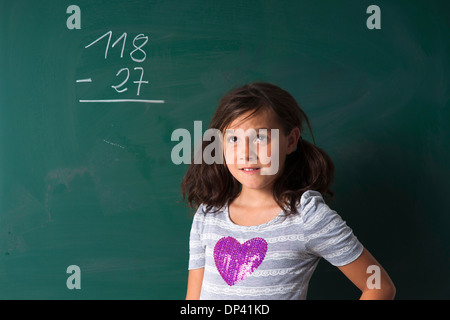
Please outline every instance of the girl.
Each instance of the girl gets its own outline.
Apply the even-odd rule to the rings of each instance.
[[[362,292],[361,299],[392,299],[395,294],[395,287],[386,272],[362,245],[339,215],[324,202],[334,196],[330,188],[334,172],[334,166],[328,155],[316,146],[308,118],[291,95],[283,89],[269,83],[252,83],[232,90],[221,100],[209,127],[217,129],[223,134],[219,137],[223,154],[223,163],[201,164],[191,164],[182,182],[183,200],[187,199],[191,208],[196,208],[191,230],[188,285],[186,299],[306,299],[308,283],[321,257],[340,269]],[[304,123],[308,126],[314,145],[302,139]],[[373,272],[379,272],[373,281],[367,281]],[[279,163],[273,167],[273,152],[277,153],[275,158]],[[204,141],[202,145],[202,152],[209,143]]]

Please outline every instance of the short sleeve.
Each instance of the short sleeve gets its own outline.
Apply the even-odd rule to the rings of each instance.
[[[343,266],[352,262],[360,256],[363,250],[363,246],[356,237],[351,229],[341,217],[325,203],[320,193],[315,191],[306,191],[302,197],[301,202],[301,212],[304,224],[304,239],[307,250],[313,254],[322,257],[335,266]]]
[[[203,210],[203,205],[200,205],[197,210],[194,216],[192,224],[190,233],[189,246],[189,263],[188,270],[201,268],[205,266],[205,247],[202,242],[201,239],[205,214]]]

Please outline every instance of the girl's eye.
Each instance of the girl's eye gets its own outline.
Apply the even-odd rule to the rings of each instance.
[[[257,142],[266,142],[268,141],[268,137],[265,135],[257,135],[257,136],[254,141]],[[239,141],[238,137],[234,136],[230,136],[228,139],[228,142],[231,143],[237,143]]]
[[[258,135],[257,138],[258,141],[261,142],[266,142],[268,138],[266,137],[268,136],[262,135]]]

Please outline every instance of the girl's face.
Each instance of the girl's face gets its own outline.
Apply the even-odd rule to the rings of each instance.
[[[281,125],[278,122],[275,114],[268,110],[258,112],[247,119],[244,119],[252,112],[249,112],[235,119],[225,130],[223,146],[226,165],[232,175],[242,184],[243,188],[271,190],[274,181],[281,173],[283,169],[286,155],[294,151],[301,131],[295,127],[288,136],[284,135]]]

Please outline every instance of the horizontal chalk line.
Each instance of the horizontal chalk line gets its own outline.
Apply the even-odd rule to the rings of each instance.
[[[153,100],[135,99],[99,99],[95,100],[79,100],[80,103],[97,103],[95,102],[102,103],[114,103],[127,102],[146,103],[165,103],[165,101],[163,100]]]

